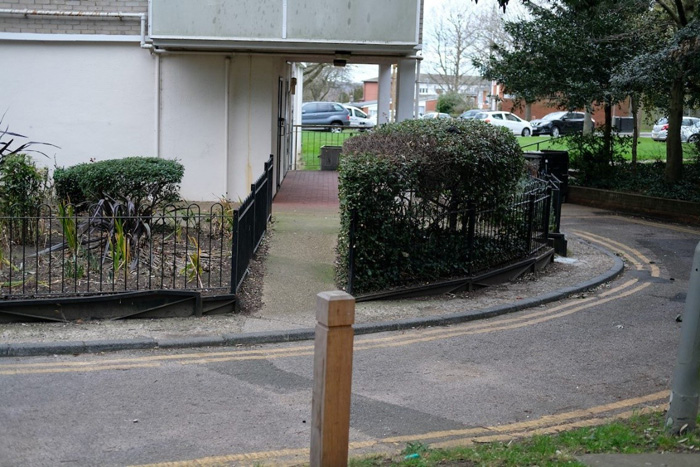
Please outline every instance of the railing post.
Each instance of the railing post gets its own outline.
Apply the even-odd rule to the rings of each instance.
[[[231,294],[236,294],[238,281],[238,269],[237,265],[239,258],[239,210],[235,209],[233,212],[232,227],[232,245],[231,268]]]
[[[666,423],[667,430],[672,433],[677,434],[685,429],[689,432],[693,431],[696,426],[700,388],[700,242],[695,250],[684,311],[681,338],[670,397],[670,407],[667,414]]]
[[[353,348],[353,328],[355,309],[355,299],[350,295],[342,291],[321,292],[317,296],[317,323],[315,333],[315,345],[313,382],[310,464],[313,467],[326,466],[347,466],[348,454]]]
[[[471,274],[473,269],[473,263],[474,244],[475,236],[476,214],[476,210],[474,202],[470,200],[468,203],[468,230],[467,235],[468,257],[468,274]]]
[[[542,222],[543,238],[545,245],[549,236],[549,230],[551,210],[551,204],[553,201],[552,191],[551,187],[547,187],[546,192],[546,200],[543,207],[543,220]]]
[[[272,167],[273,155],[270,155],[270,159],[268,160],[267,175],[268,173],[267,184],[268,182],[267,188],[267,192],[268,198],[267,196],[266,217],[266,222],[269,222],[271,218],[271,212],[273,193],[273,172]]]
[[[535,197],[534,193],[530,193],[528,201],[528,211],[527,216],[528,214],[527,225],[527,250],[529,254],[532,250],[533,225],[534,223],[534,213]]]

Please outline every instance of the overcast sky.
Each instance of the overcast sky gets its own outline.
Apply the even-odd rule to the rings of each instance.
[[[479,0],[478,5],[472,0],[425,0],[424,9],[424,20],[423,29],[424,43],[429,42],[429,37],[434,27],[434,23],[439,16],[443,6],[457,5],[461,5],[465,8],[474,9],[482,9],[492,7],[497,4],[496,0]],[[355,65],[353,72],[353,80],[360,82],[366,79],[376,78],[378,74],[378,69],[376,65]],[[424,60],[421,66],[423,72],[427,71],[426,68],[428,60]],[[424,49],[424,55],[429,54],[429,50]]]

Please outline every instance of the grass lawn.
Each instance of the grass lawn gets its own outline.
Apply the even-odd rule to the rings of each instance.
[[[301,158],[303,162],[297,169],[310,170],[318,170],[320,166],[320,155],[322,146],[341,146],[345,140],[358,134],[358,130],[346,130],[340,133],[336,133],[320,131],[301,131],[302,151]],[[657,142],[648,137],[641,137],[638,141],[638,161],[666,161],[666,142]],[[539,149],[568,150],[564,140],[554,140],[547,136],[533,136],[529,137],[517,137],[518,141],[525,151],[535,151]],[[692,158],[691,145],[683,143],[685,159]],[[626,159],[631,161],[631,154],[627,154]]]
[[[356,467],[385,466],[487,466],[584,466],[576,460],[575,456],[591,453],[623,453],[628,454],[639,453],[672,452],[692,453],[698,456],[698,465],[700,465],[700,428],[679,437],[667,435],[664,430],[664,413],[656,412],[650,414],[636,415],[630,418],[595,427],[582,428],[553,435],[539,435],[524,439],[507,442],[494,442],[447,449],[433,449],[419,442],[409,443],[401,454],[391,458],[376,456],[360,459],[351,459],[349,465]]]
[[[666,161],[666,146],[665,142],[658,142],[653,140],[649,137],[640,137],[638,141],[638,161]],[[535,143],[539,143],[539,149],[568,150],[563,141],[554,141],[549,137],[533,136],[531,137],[519,137],[518,141],[525,151],[534,151],[539,150]],[[690,158],[692,146],[684,143],[683,146],[685,158]],[[626,155],[626,160],[631,160],[631,153]]]
[[[306,130],[301,132],[302,144],[302,151],[301,158],[303,162],[303,167],[298,167],[299,169],[308,170],[318,170],[320,167],[320,161],[319,157],[321,153],[321,146],[341,146],[346,139],[357,134],[358,130],[345,130],[339,133],[335,133],[323,131],[310,131]]]

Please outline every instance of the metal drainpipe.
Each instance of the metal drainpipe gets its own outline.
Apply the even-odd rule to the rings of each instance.
[[[415,85],[414,113],[413,117],[416,119],[419,117],[420,89],[420,81],[421,63],[421,59],[417,59],[417,65]]]
[[[230,79],[231,57],[226,55],[225,60],[224,99],[224,152],[226,160],[226,170],[225,179],[226,195],[227,199],[231,199],[232,194],[229,179],[232,168],[229,153],[229,113],[230,109],[229,105],[230,93],[230,84],[229,86]]]
[[[152,49],[153,45],[146,42],[146,31],[147,13],[141,13],[104,12],[84,11],[70,11],[46,10],[11,9],[0,9],[0,15],[18,15],[27,17],[30,16],[45,16],[89,18],[115,18],[121,20],[140,20],[140,26],[141,36],[140,47],[147,49]]]
[[[161,156],[160,146],[161,134],[161,59],[160,55],[156,54],[155,71],[155,151],[156,157],[160,158]]]

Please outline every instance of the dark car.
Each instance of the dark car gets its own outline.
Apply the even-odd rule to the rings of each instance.
[[[532,132],[532,136],[547,134],[554,137],[558,137],[563,134],[581,133],[583,130],[585,114],[582,112],[559,111],[548,114],[541,119],[531,120]]]
[[[342,104],[331,102],[307,102],[302,105],[301,114],[302,112],[302,125],[316,125],[323,126],[332,131],[339,132],[345,127],[350,126],[350,112]]]

